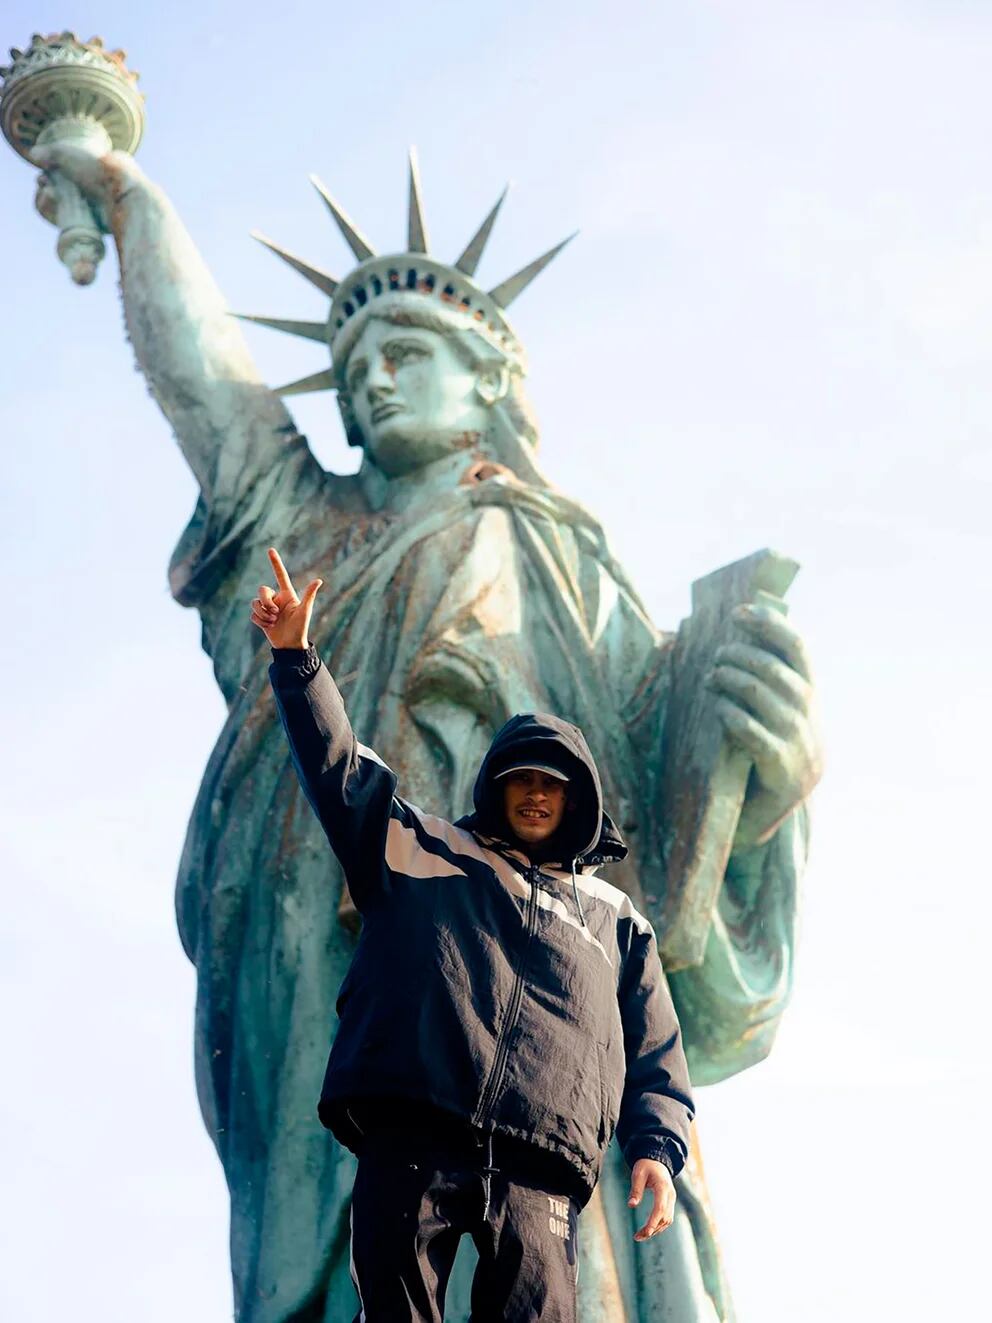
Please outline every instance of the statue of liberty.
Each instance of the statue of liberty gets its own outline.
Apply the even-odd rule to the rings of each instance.
[[[39,210],[52,220],[60,182],[73,181],[118,249],[126,327],[140,366],[200,486],[196,508],[173,553],[168,575],[175,601],[200,613],[203,644],[229,709],[191,816],[176,887],[182,945],[198,970],[194,1062],[200,1107],[230,1187],[233,1290],[239,1323],[347,1323],[358,1308],[349,1273],[349,1200],[355,1161],[320,1125],[315,1112],[338,987],[351,960],[356,919],[339,869],[299,788],[267,679],[269,651],[245,610],[267,573],[267,547],[277,545],[300,578],[325,581],[309,633],[341,687],[355,731],[399,773],[405,797],[450,820],[471,805],[471,779],[497,728],[516,711],[552,711],[580,725],[607,776],[603,797],[617,812],[632,853],[610,876],[655,923],[695,1085],[717,1082],[767,1055],[791,989],[797,884],[805,853],[807,797],[820,772],[809,669],[798,633],[760,594],[745,593],[705,670],[688,664],[675,638],[654,627],[594,516],[556,490],[537,465],[538,431],[525,394],[526,356],[505,312],[562,245],[487,292],[473,278],[500,206],[499,201],[453,264],[430,253],[417,173],[412,163],[406,249],[381,257],[321,184],[317,187],[358,265],[343,279],[263,241],[331,300],[327,323],[256,319],[328,346],[330,366],[277,392],[262,384],[236,322],[168,199],[126,153],[81,144],[39,146]],[[676,1220],[667,1234],[635,1246],[636,1212],[626,1206],[626,1168],[615,1145],[581,1224],[580,1312],[586,1323],[650,1320],[709,1323],[733,1318],[697,1151],[679,1181]],[[700,770],[683,762],[701,707],[715,716],[722,756],[745,759],[737,808],[709,822],[696,852],[719,864],[715,883],[675,861],[680,786]],[[280,396],[324,388],[335,391],[349,442],[363,450],[360,470],[345,477],[321,468]],[[472,1250],[466,1245],[450,1282],[447,1318],[467,1319]],[[664,899],[675,893],[698,930],[689,956]],[[720,805],[705,774],[696,777],[695,801]]]

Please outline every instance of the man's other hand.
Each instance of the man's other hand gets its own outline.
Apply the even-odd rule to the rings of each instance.
[[[653,1205],[650,1215],[645,1223],[634,1235],[633,1239],[639,1242],[647,1240],[670,1226],[674,1217],[676,1193],[671,1175],[667,1167],[662,1162],[646,1158],[640,1158],[635,1163],[632,1171],[630,1195],[628,1199],[628,1207],[638,1207],[646,1190],[650,1190],[653,1197]]]
[[[309,646],[308,630],[316,594],[323,582],[319,579],[311,580],[300,599],[277,550],[269,547],[268,553],[278,585],[278,592],[266,585],[260,585],[259,596],[251,602],[251,621],[262,630],[271,646],[275,648],[305,649]]]

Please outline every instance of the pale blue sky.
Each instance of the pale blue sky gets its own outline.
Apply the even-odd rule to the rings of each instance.
[[[492,285],[576,227],[581,235],[512,310],[526,346],[548,474],[601,517],[660,626],[677,624],[693,577],[767,544],[803,562],[791,599],[822,681],[830,768],[817,799],[795,1002],[769,1062],[700,1096],[700,1131],[741,1323],[973,1319],[986,1311],[982,1198],[988,1170],[988,812],[992,298],[992,187],[988,163],[992,11],[966,0],[597,3],[263,4],[6,4],[0,10],[2,47],[63,26],[125,46],[149,102],[142,166],[171,194],[235,310],[320,317],[322,300],[247,237],[254,226],[340,275],[350,258],[305,177],[320,174],[379,246],[403,243],[406,145],[418,143],[433,247],[453,259],[509,177],[515,183],[479,276]],[[112,258],[92,289],[74,289],[54,256],[54,232],[32,213],[33,171],[0,146],[0,251],[4,252],[0,419],[6,449],[0,538],[9,577],[3,667],[5,757],[0,775],[7,888],[0,968],[6,1086],[0,1095],[4,1182],[0,1315],[29,1323],[70,1315],[81,1323],[211,1323],[230,1315],[224,1180],[197,1113],[191,1066],[192,975],[174,931],[171,891],[188,812],[223,713],[193,615],[171,602],[164,567],[195,502],[195,485],[137,373],[123,334]],[[321,349],[253,329],[250,344],[273,385],[322,366]],[[353,465],[328,395],[294,403],[295,417],[329,467]]]

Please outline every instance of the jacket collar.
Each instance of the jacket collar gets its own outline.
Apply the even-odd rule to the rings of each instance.
[[[542,873],[564,881],[570,880],[571,872],[571,861],[564,862],[546,861],[535,862],[519,846],[513,846],[499,836],[491,836],[472,828],[468,828],[483,847],[496,853],[509,862],[520,865],[524,869],[536,868]],[[587,857],[576,861],[576,871],[587,876],[594,874],[599,861],[592,861]],[[457,825],[462,826],[466,820],[462,819]]]

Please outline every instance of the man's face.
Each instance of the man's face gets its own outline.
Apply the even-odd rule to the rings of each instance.
[[[508,823],[515,836],[526,845],[540,844],[547,840],[561,823],[567,803],[567,786],[561,780],[546,773],[534,770],[518,770],[502,778],[504,789],[504,807]]]
[[[459,449],[468,449],[487,424],[487,410],[477,390],[477,373],[460,359],[447,336],[427,328],[398,326],[373,317],[365,325],[348,358],[345,379],[355,417],[372,460],[389,476],[400,476]]]

